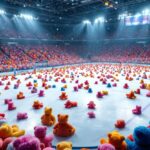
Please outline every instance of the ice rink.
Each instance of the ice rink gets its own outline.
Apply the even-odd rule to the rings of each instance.
[[[120,119],[124,119],[126,123],[126,127],[119,131],[126,136],[132,133],[135,127],[141,125],[147,125],[150,120],[150,98],[146,97],[148,90],[146,89],[141,89],[141,94],[137,96],[135,100],[131,100],[126,98],[126,94],[132,90],[136,90],[140,85],[140,81],[144,72],[136,73],[134,67],[132,73],[132,66],[131,69],[131,73],[128,74],[134,79],[131,81],[125,80],[125,76],[128,71],[125,68],[121,69],[119,73],[114,70],[115,66],[108,67],[99,66],[95,72],[91,65],[87,67],[67,68],[65,72],[58,82],[55,82],[54,71],[50,71],[48,72],[44,71],[36,74],[32,74],[30,79],[26,80],[24,79],[30,76],[30,74],[20,75],[16,75],[17,79],[13,81],[9,80],[1,81],[5,84],[9,81],[11,82],[10,89],[8,90],[4,90],[5,85],[1,86],[0,87],[0,113],[5,113],[7,120],[9,124],[18,124],[21,129],[25,129],[26,133],[33,134],[33,130],[35,125],[41,125],[41,120],[40,118],[44,112],[44,107],[48,106],[53,108],[53,113],[57,119],[57,114],[69,114],[69,121],[76,129],[75,135],[69,138],[61,138],[55,137],[53,143],[53,147],[57,143],[62,140],[68,140],[73,142],[73,148],[86,147],[93,148],[99,145],[99,140],[103,137],[107,137],[107,133],[113,130],[119,130],[114,127],[116,120]],[[61,92],[60,88],[66,84],[68,86],[65,91],[67,94],[69,100],[78,102],[78,107],[67,109],[64,106],[65,101],[61,101],[59,98]],[[32,94],[31,91],[26,85],[30,80],[33,84],[33,80],[37,80],[38,84],[38,91],[44,89],[45,93],[45,97],[39,97],[38,93]],[[109,74],[115,75],[117,74],[119,75],[115,77],[120,81],[111,81],[113,78],[107,79],[107,83],[114,84],[112,83],[117,83],[117,87],[108,88],[106,84],[102,84],[97,77],[101,76],[105,76]],[[93,93],[88,93],[88,91],[83,88],[76,92],[72,88],[77,85],[74,81],[79,80],[79,83],[83,83],[87,80],[89,81],[90,89],[92,87]],[[92,110],[88,109],[87,105],[90,101],[94,101],[96,105],[96,109],[94,111],[97,117],[93,119],[89,119],[87,113]],[[43,78],[47,74],[46,80],[48,80],[47,85],[56,85],[56,88],[50,88],[46,90],[42,87],[42,83],[41,79],[37,79],[37,74],[41,74]],[[7,105],[4,104],[4,98],[12,99],[17,109],[12,111],[7,111]],[[42,109],[38,110],[34,110],[32,107],[33,103],[36,99],[40,101],[45,105]],[[17,121],[16,117],[18,112],[28,112],[28,119],[20,121]],[[131,113],[133,108],[134,109],[136,105],[142,105],[142,114],[138,116]],[[96,98],[97,91],[107,90],[110,93],[102,98]],[[24,92],[25,99],[21,100],[17,100],[16,96],[20,91]],[[66,78],[66,83],[61,83],[61,79],[66,77],[64,75],[71,75],[75,77],[71,84],[71,78]],[[21,83],[18,89],[13,89],[14,85],[19,78]],[[52,133],[54,127],[48,127],[48,133]],[[124,89],[123,85],[128,82],[129,89]],[[150,84],[150,78],[146,79],[143,79],[145,83]],[[93,74],[95,76],[90,78],[89,74]],[[98,85],[93,83],[98,80]],[[150,72],[146,72],[147,77],[150,73]],[[133,71],[137,75],[133,76]],[[52,79],[49,78],[51,75]],[[126,73],[123,72],[126,70]]]

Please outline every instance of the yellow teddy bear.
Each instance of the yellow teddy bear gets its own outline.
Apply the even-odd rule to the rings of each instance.
[[[46,107],[44,113],[41,118],[42,124],[45,125],[50,126],[54,125],[56,121],[55,117],[52,113],[52,108]]]
[[[108,91],[104,90],[102,92],[103,95],[108,95]]]
[[[117,131],[112,131],[114,132],[108,133],[108,139],[104,139],[104,138],[100,140],[100,143],[103,144],[107,143],[112,144],[115,148],[117,150],[127,150],[127,146],[125,142],[125,137],[122,135]]]
[[[25,134],[25,130],[20,130],[18,126],[17,125],[13,125],[11,126],[7,124],[2,124],[0,127],[0,137],[4,139],[10,137],[17,137],[21,136]]]
[[[149,90],[150,90],[150,84],[146,84],[146,89]]]
[[[72,143],[71,142],[61,141],[63,142],[59,142],[56,146],[56,150],[72,150]]]

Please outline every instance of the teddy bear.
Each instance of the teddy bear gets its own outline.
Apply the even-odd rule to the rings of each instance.
[[[128,150],[150,150],[150,128],[149,128],[142,126],[138,126],[140,127],[136,127],[134,130],[133,137],[134,141],[132,141],[128,139],[126,139],[127,146]]]
[[[120,119],[122,120],[117,120],[115,124],[115,127],[120,129],[125,128],[126,124],[124,120]]]
[[[61,142],[59,142],[56,146],[56,150],[72,150],[72,143],[71,142],[63,141]]]
[[[23,136],[22,136],[16,139],[10,144],[8,145],[7,150],[41,150],[40,143],[40,142],[36,137],[29,135],[25,135]]]
[[[49,147],[53,146],[52,145],[53,135],[50,135],[46,136],[47,128],[46,126],[35,126],[34,129],[34,133],[35,137],[37,137],[40,141],[44,148]]]
[[[44,90],[40,90],[38,95],[39,97],[43,97],[45,94],[44,95]]]
[[[72,125],[68,123],[68,120],[69,116],[65,114],[64,115],[62,114],[58,114],[58,122],[54,127],[53,132],[56,136],[65,137],[71,136],[75,133],[75,129]]]
[[[41,109],[43,107],[43,103],[37,100],[35,101],[34,102],[32,106],[34,109]]]
[[[113,145],[106,143],[107,144],[102,144],[98,146],[98,150],[115,150],[115,147]]]
[[[135,109],[132,110],[132,113],[138,115],[140,115],[142,112],[142,107],[137,105]]]
[[[94,102],[95,101],[91,101],[86,105],[88,105],[88,109],[95,109],[96,105]]]
[[[103,144],[107,143],[112,144],[115,148],[117,150],[127,150],[127,146],[125,142],[125,137],[122,135],[117,131],[113,131],[110,133],[108,133],[108,139],[104,139],[104,138],[100,140],[100,143]]]
[[[55,117],[52,113],[52,108],[46,107],[44,113],[41,118],[42,124],[45,125],[50,126],[54,125],[56,121]]]
[[[94,112],[92,111],[87,113],[89,118],[95,118],[96,116]]]
[[[71,101],[69,100],[64,104],[66,109],[67,108],[77,107],[77,102]]]
[[[17,99],[19,100],[20,99],[24,99],[25,97],[23,93],[24,92],[19,92],[17,95]]]
[[[135,99],[136,97],[133,91],[130,91],[127,95],[126,93],[127,98],[131,99]]]
[[[68,94],[67,96],[66,92],[62,92],[60,96],[59,95],[60,100],[67,100],[68,98]]]
[[[17,116],[17,120],[21,120],[26,119],[28,118],[28,114],[23,112],[24,113],[18,113]]]
[[[10,137],[17,137],[21,136],[25,134],[25,130],[20,130],[18,126],[17,125],[13,125],[11,126],[7,124],[2,124],[0,127],[0,137],[4,139]]]
[[[4,113],[0,113],[0,126],[5,123],[6,123],[7,119],[6,121],[5,114]]]
[[[5,139],[4,140],[0,138],[0,150],[6,150],[8,145],[14,140],[12,139],[14,138],[10,137]]]
[[[108,91],[104,90],[101,92],[103,95],[108,95]]]

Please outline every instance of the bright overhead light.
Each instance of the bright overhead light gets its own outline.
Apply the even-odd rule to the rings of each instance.
[[[89,24],[92,23],[88,20],[85,20],[84,19],[83,24]]]
[[[6,13],[3,9],[0,9],[0,15],[2,15]]]
[[[28,14],[20,14],[20,18],[28,19],[29,20],[33,20],[34,18],[32,15]]]
[[[143,12],[143,15],[150,15],[150,10],[148,9],[144,9],[146,10],[143,10],[142,14]]]
[[[110,5],[109,4],[109,2],[107,1],[103,4],[106,6]]]
[[[105,21],[106,20],[102,17],[97,17],[99,18],[96,18],[94,23],[101,23]]]

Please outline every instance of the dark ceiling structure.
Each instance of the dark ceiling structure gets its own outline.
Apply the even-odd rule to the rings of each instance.
[[[145,5],[149,5],[149,0],[1,0],[0,2],[0,6],[6,8],[7,11],[9,11],[10,15],[13,14],[23,12],[29,12],[38,17],[40,21],[45,22],[52,24],[76,24],[80,22],[84,19],[90,19],[95,17],[99,15],[106,15],[110,17],[114,18],[120,13],[124,11],[128,11],[132,12],[145,6]]]

